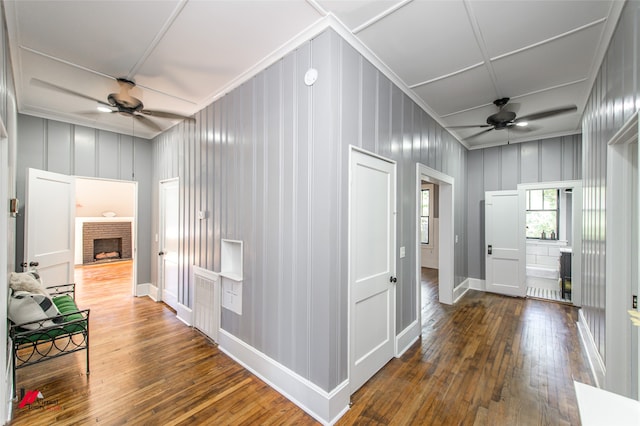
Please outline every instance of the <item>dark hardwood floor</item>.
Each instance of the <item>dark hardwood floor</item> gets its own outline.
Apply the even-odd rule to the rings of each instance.
[[[132,298],[129,278],[131,262],[77,268],[78,305],[91,308],[91,375],[84,376],[84,354],[74,354],[18,371],[17,386],[28,390],[39,389],[45,398],[30,409],[14,407],[13,425],[138,424],[160,425],[195,424],[247,425],[256,424],[318,424],[310,416],[230,359],[200,333],[186,326],[164,305],[145,298]],[[510,298],[470,291],[455,307],[437,303],[437,271],[423,269],[423,336],[401,358],[392,360],[352,397],[353,406],[337,424],[442,425],[460,424],[477,425],[575,425],[580,423],[572,380],[592,384],[576,330],[577,310],[570,306],[533,300]]]

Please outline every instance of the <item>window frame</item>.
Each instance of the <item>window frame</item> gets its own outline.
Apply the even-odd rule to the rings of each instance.
[[[536,191],[542,191],[542,209],[537,209],[525,208],[525,226],[527,226],[527,218],[529,212],[556,212],[556,220],[555,228],[556,234],[554,239],[549,237],[544,239],[540,238],[540,236],[536,237],[531,237],[525,234],[527,240],[558,241],[560,238],[560,188],[534,188],[534,189],[525,189],[525,205],[531,206],[531,192]],[[556,194],[556,209],[545,209],[544,191],[554,190]]]
[[[427,187],[428,188],[422,187],[420,193],[420,226],[424,217],[428,218],[427,227],[427,242],[423,241],[422,236],[422,231],[420,231],[420,244],[423,246],[432,246],[432,223],[433,213],[432,193],[431,188]],[[422,214],[424,210],[422,203],[423,201],[423,194],[426,190],[429,195],[429,202],[428,215],[424,215]]]

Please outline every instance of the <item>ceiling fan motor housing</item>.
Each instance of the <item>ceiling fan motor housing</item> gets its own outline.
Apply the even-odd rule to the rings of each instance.
[[[492,125],[497,130],[503,129],[509,127],[514,121],[516,117],[516,113],[506,110],[502,110],[497,113],[490,116],[486,119],[487,124]]]

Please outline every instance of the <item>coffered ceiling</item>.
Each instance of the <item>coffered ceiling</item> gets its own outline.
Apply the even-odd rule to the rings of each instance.
[[[432,116],[471,149],[580,132],[580,117],[624,2],[611,0],[502,0],[382,0],[354,1],[336,0],[221,0],[103,1],[99,0],[29,1],[4,0],[19,110],[24,113],[149,138],[179,122],[172,115],[190,116],[328,26],[337,28],[413,97]],[[146,109],[160,112],[135,120],[126,115],[97,112],[97,103],[109,104],[107,95],[121,90],[115,78],[125,78],[137,84],[129,93],[142,101]],[[518,115],[503,130],[490,127],[458,127],[486,125],[487,117],[499,111],[492,101],[506,97],[511,98],[505,109]],[[575,111],[544,118],[534,114],[576,105]],[[537,118],[523,128],[511,125],[522,118]]]

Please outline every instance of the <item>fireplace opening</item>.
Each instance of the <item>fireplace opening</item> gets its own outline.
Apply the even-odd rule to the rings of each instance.
[[[101,239],[93,239],[94,252],[94,261],[107,261],[117,259],[121,259],[122,249],[122,238],[103,238]]]

